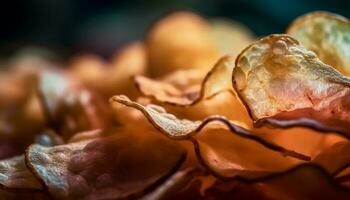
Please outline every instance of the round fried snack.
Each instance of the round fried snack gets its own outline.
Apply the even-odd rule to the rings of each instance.
[[[52,147],[46,147],[39,145],[34,145],[30,146],[26,153],[26,163],[38,178],[44,183],[51,195],[56,199],[136,199],[162,183],[178,169],[186,157],[186,153],[181,145],[161,135],[150,132],[144,133],[131,133],[127,131],[120,130],[111,136],[98,138]]]
[[[316,53],[319,58],[325,63],[332,66],[345,75],[350,76],[350,22],[347,18],[334,14],[326,12],[321,12],[312,12],[298,18],[289,26],[287,33],[296,39],[307,49],[312,51]]]
[[[257,126],[266,123],[281,127],[301,126],[310,127],[323,132],[331,131],[336,132],[350,139],[349,118],[350,109],[348,105],[350,89],[350,79],[340,73],[332,67],[323,63],[313,52],[307,50],[298,43],[299,42],[287,35],[272,35],[263,38],[247,47],[236,59],[236,66],[233,71],[233,84],[236,91],[241,99],[245,104]]]
[[[150,72],[152,77],[160,77],[180,69],[186,69],[201,68],[208,71],[216,60],[218,56],[216,48],[210,36],[210,25],[198,15],[188,12],[183,11],[181,12],[174,12],[161,19],[153,24],[146,36],[146,44],[147,54],[149,61]]]

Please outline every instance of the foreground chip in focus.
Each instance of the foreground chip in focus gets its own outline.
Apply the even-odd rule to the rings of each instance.
[[[169,140],[163,136],[152,133],[131,133],[120,130],[115,132],[112,136],[92,139],[53,147],[46,147],[39,145],[33,145],[28,148],[26,155],[26,161],[31,169],[46,186],[51,195],[57,199],[111,199],[136,198],[159,184],[178,169],[185,157],[186,153],[183,148],[174,141]]]
[[[306,50],[303,46],[299,45],[298,41],[287,35],[271,35],[252,44],[243,51],[236,60],[236,66],[233,72],[233,81],[235,89],[246,106],[258,126],[261,123],[266,122],[280,127],[301,126],[310,127],[320,131],[331,131],[339,133],[350,138],[350,129],[349,125],[350,119],[350,109],[348,105],[350,98],[350,79],[346,77],[330,66],[323,63],[313,52]]]

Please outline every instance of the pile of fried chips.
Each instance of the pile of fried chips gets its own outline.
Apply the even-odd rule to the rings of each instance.
[[[95,55],[80,55],[73,58],[64,67],[41,53],[22,54],[6,61],[0,75],[0,199],[142,199],[146,200],[165,199],[350,199],[350,21],[344,17],[324,12],[312,12],[297,19],[290,26],[285,34],[275,34],[257,39],[243,25],[223,19],[206,20],[191,12],[175,12],[161,18],[151,26],[144,40],[125,46],[109,62]]]

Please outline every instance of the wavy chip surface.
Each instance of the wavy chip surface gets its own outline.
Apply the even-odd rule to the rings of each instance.
[[[16,192],[25,191],[40,191],[44,189],[40,182],[39,182],[26,166],[25,163],[24,156],[16,156],[11,158],[3,160],[0,161],[0,187],[7,190]]]
[[[236,66],[233,71],[233,81],[235,89],[246,106],[258,126],[260,122],[267,122],[280,127],[299,126],[304,126],[313,128],[320,131],[332,131],[337,132],[349,138],[350,137],[349,116],[350,109],[348,105],[350,88],[350,79],[342,75],[332,67],[323,63],[313,52],[307,50],[294,39],[287,35],[271,35],[252,44],[243,51],[236,60]]]
[[[339,15],[334,14],[326,12],[312,12],[298,18],[289,26],[287,33],[296,39],[306,48],[316,53],[317,55],[323,62],[332,66],[345,75],[350,76],[350,21],[346,18]]]
[[[179,119],[168,113],[160,107],[152,105],[144,106],[130,100],[124,96],[114,96],[111,100],[140,110],[151,123],[155,127],[164,134],[171,138],[180,139],[188,139],[193,143],[196,153],[197,159],[211,172],[219,177],[229,178],[238,177],[251,180],[266,176],[275,173],[286,170],[301,162],[294,157],[303,160],[309,160],[309,157],[294,151],[289,150],[266,140],[231,122],[225,118],[218,116],[211,116],[202,121],[192,121],[184,119]],[[214,126],[208,126],[210,122]]]
[[[231,73],[234,67],[234,58],[229,56],[223,56],[208,73],[203,80],[199,88],[197,86],[196,88],[190,87],[188,90],[184,89],[178,88],[174,85],[163,81],[157,81],[140,76],[135,78],[135,82],[140,92],[146,96],[152,97],[159,101],[175,105],[182,106],[186,106],[193,105],[201,101],[209,98],[221,92],[226,91],[232,91],[231,78]]]
[[[52,147],[46,147],[38,145],[31,145],[26,154],[26,159],[29,166],[35,173],[45,184],[52,196],[58,199],[111,199],[134,198],[145,193],[153,187],[161,183],[166,178],[175,172],[185,158],[185,151],[174,142],[162,136],[151,133],[147,134],[143,133],[137,133],[133,134],[119,131],[112,136]]]

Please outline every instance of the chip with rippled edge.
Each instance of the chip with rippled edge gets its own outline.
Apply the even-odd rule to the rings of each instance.
[[[349,114],[350,110],[348,106],[350,89],[350,79],[340,73],[332,67],[323,63],[314,53],[301,46],[298,41],[287,35],[271,35],[261,39],[247,47],[236,59],[236,66],[233,71],[233,84],[238,94],[248,109],[251,116],[257,125],[262,124],[265,122],[281,127],[301,126],[310,127],[320,131],[333,131],[350,138],[349,119]]]
[[[318,11],[309,13],[298,18],[289,26],[287,33],[296,39],[306,48],[316,53],[319,58],[325,63],[332,66],[345,75],[350,77],[350,53],[349,55],[350,48],[350,21],[346,18],[336,14]]]

